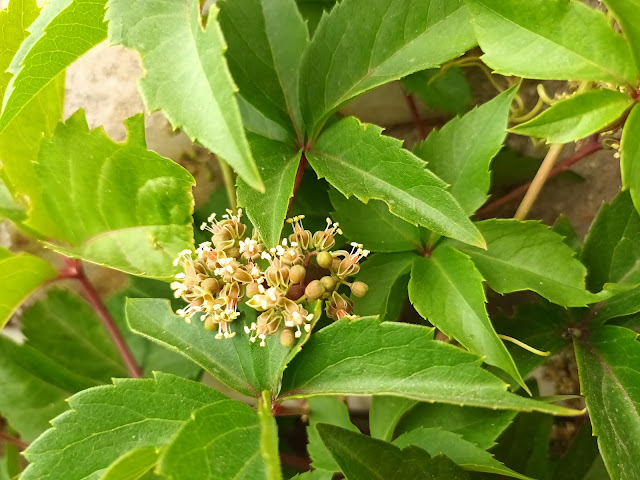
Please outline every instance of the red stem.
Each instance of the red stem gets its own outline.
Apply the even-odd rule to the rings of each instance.
[[[301,158],[296,174],[295,178],[294,183],[293,193],[289,201],[288,209],[290,209],[294,200],[301,183],[307,164],[307,160],[304,152],[303,151]]]
[[[410,111],[412,116],[413,122],[419,135],[424,140],[427,136],[427,131],[424,123],[418,111],[416,103],[414,98],[412,94],[405,92],[405,98]]]
[[[111,316],[94,287],[84,272],[81,261],[64,258],[68,267],[60,272],[59,278],[73,278],[77,280],[86,299],[98,315],[119,352],[132,378],[141,378],[142,374],[141,370]]]
[[[29,444],[19,439],[5,434],[1,432],[0,433],[0,440],[10,443],[22,450],[24,450],[28,448]]]
[[[592,154],[603,149],[603,145],[596,141],[590,141],[572,155],[562,162],[551,171],[548,178],[552,178],[567,170],[572,166],[583,159]],[[486,217],[501,207],[519,198],[525,194],[531,185],[531,181],[516,188],[505,195],[487,204],[478,210],[475,215],[479,217]]]
[[[304,458],[292,455],[286,454],[280,454],[280,459],[282,463],[287,465],[293,467],[306,471],[311,468],[310,461]]]

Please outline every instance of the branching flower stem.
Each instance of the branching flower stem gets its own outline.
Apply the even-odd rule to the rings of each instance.
[[[407,92],[404,92],[405,99],[412,116],[413,122],[418,133],[421,139],[424,140],[427,136],[427,131],[424,123],[419,113],[415,99],[413,95]]]
[[[59,273],[58,279],[73,279],[77,280],[84,296],[101,320],[109,334],[129,372],[130,376],[134,378],[142,378],[142,372],[115,323],[111,315],[102,301],[99,295],[85,273],[81,261],[64,257],[66,264],[66,268]]]

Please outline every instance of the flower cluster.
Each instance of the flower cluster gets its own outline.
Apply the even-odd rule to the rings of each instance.
[[[327,218],[326,228],[313,234],[302,225],[303,215],[286,220],[292,225],[293,233],[274,248],[267,249],[255,231],[252,237],[246,236],[246,226],[241,221],[243,211],[239,208],[235,215],[230,209],[219,221],[214,213],[200,228],[212,234],[211,241],[202,243],[195,251],[183,250],[175,260],[174,265],[183,267],[171,286],[176,297],[181,297],[189,304],[176,312],[189,322],[198,313],[207,330],[216,331],[216,338],[231,338],[237,334],[230,325],[239,317],[238,304],[246,300],[246,305],[260,312],[257,321],[243,327],[250,341],[265,346],[266,337],[280,332],[281,344],[292,347],[303,332],[310,330],[314,315],[308,311],[310,301],[324,300],[327,316],[335,320],[353,315],[353,302],[344,294],[337,291],[345,284],[355,296],[365,296],[368,286],[362,282],[350,282],[349,278],[358,273],[360,260],[369,254],[360,244],[352,243],[352,249],[331,251],[335,244],[335,236],[342,233],[338,224]]]

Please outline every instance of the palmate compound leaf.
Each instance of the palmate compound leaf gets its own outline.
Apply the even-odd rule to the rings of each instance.
[[[302,89],[301,93],[309,135],[315,138],[325,122],[335,110],[354,97],[372,88],[426,68],[434,67],[460,55],[476,44],[468,14],[462,0],[426,0],[418,2],[406,0],[346,0],[341,2],[328,14],[324,15],[303,57],[301,80]]]
[[[449,190],[467,214],[471,214],[486,201],[490,183],[489,167],[492,159],[499,152],[506,137],[507,124],[511,104],[519,86],[514,86],[493,99],[459,118],[455,118],[447,123],[442,129],[430,133],[426,140],[415,147],[414,153],[427,162],[430,169],[439,177],[450,185]]]
[[[0,133],[4,130],[36,96],[52,82],[60,79],[59,74],[81,55],[106,38],[107,26],[103,20],[106,0],[54,0],[47,3],[41,14],[28,29],[29,35],[21,45],[12,60],[8,70],[13,76],[4,94],[0,124]]]
[[[343,472],[349,480],[398,480],[411,479],[438,480],[468,480],[468,474],[458,467],[448,457],[440,456],[432,458],[426,451],[414,446],[410,446],[402,450],[393,444],[363,435],[337,426],[326,424],[321,424],[317,427],[321,438]]]
[[[255,320],[256,312],[243,304],[239,305],[243,315],[231,324],[232,328],[237,334],[231,339],[216,339],[214,332],[205,331],[203,322],[196,319],[190,324],[185,323],[184,319],[174,314],[167,300],[157,299],[129,299],[126,309],[129,326],[135,332],[161,344],[183,355],[199,365],[224,384],[239,392],[250,396],[259,397],[262,391],[268,390],[275,396],[279,390],[282,373],[287,364],[300,350],[309,337],[310,332],[300,338],[295,346],[290,349],[282,346],[278,335],[267,337],[265,347],[261,347],[256,343],[251,343],[242,328]],[[314,322],[318,320],[320,313],[320,302],[316,306]]]
[[[517,383],[526,389],[524,382],[512,358],[501,339],[497,335],[486,310],[486,298],[483,285],[483,277],[467,255],[447,245],[443,245],[436,248],[429,258],[419,258],[414,261],[409,284],[409,298],[418,312],[446,335],[454,338],[469,350],[483,357],[486,363],[499,367],[513,377]]]
[[[546,139],[547,143],[568,143],[588,136],[603,129],[619,118],[633,105],[634,101],[630,96],[617,91],[605,89],[597,89],[574,95],[569,98],[555,103],[539,115],[528,121],[510,129],[511,133]]]
[[[585,288],[586,269],[574,256],[574,251],[564,243],[562,237],[537,221],[522,222],[509,219],[494,219],[475,223],[487,242],[487,249],[484,250],[466,245],[457,245],[458,249],[470,256],[476,267],[492,289],[502,294],[523,290],[532,290],[554,303],[569,307],[584,306],[599,300],[598,296],[589,292]]]
[[[207,17],[206,28],[202,26],[198,0],[145,0],[132,3],[128,0],[108,0],[105,19],[109,22],[109,41],[137,50],[140,54],[146,74],[138,82],[146,107],[151,111],[162,110],[173,126],[181,129],[193,139],[198,141],[229,163],[244,180],[253,187],[262,190],[263,184],[248,145],[236,99],[236,88],[223,56],[226,46],[217,19],[218,7],[212,6]]]
[[[121,144],[112,141],[101,129],[89,130],[83,112],[79,111],[58,127],[52,139],[42,144],[36,169],[43,192],[42,200],[49,216],[58,224],[59,234],[41,231],[42,235],[54,237],[48,246],[63,254],[138,275],[167,279],[175,272],[172,262],[178,252],[193,245],[193,231],[191,223],[193,200],[191,189],[194,183],[193,177],[181,166],[145,148],[143,116],[139,115],[124,121],[128,131],[127,141]]]
[[[247,215],[265,243],[269,247],[274,247],[279,243],[290,200],[293,194],[295,180],[301,153],[290,145],[253,134],[248,134],[249,143],[265,186],[265,193],[259,193],[238,176],[237,187],[238,205],[246,210]]]
[[[637,333],[623,327],[611,326],[603,326],[593,330],[574,340],[582,393],[585,397],[593,428],[593,434],[598,437],[599,448],[611,478],[626,480],[638,478],[637,461],[640,455],[640,344],[637,339]]]
[[[46,281],[55,278],[57,274],[56,270],[45,260],[27,253],[12,254],[8,249],[0,247],[0,330],[4,326],[26,298]]]
[[[613,31],[604,14],[576,0],[538,0],[532,8],[523,8],[519,0],[466,0],[478,41],[484,53],[482,60],[498,73],[536,79],[579,80],[602,81],[617,84],[635,84],[638,74],[628,46],[622,37]]]
[[[21,478],[25,480],[60,478],[71,480],[102,477],[114,463],[122,463],[124,456],[137,449],[152,447],[160,450],[169,445],[160,460],[162,471],[170,475],[179,474],[172,463],[171,441],[182,442],[186,438],[191,440],[189,446],[207,452],[209,464],[192,471],[192,478],[233,478],[209,476],[209,472],[215,473],[216,468],[237,473],[255,456],[260,460],[258,414],[248,406],[231,400],[207,386],[169,374],[157,373],[153,379],[115,379],[113,385],[95,387],[79,393],[69,399],[70,410],[53,420],[53,427],[36,440],[24,453],[30,463]],[[215,440],[224,435],[245,438],[244,448],[235,450],[235,455],[228,455]],[[237,478],[266,478],[253,471],[254,476],[237,475]],[[192,463],[186,462],[181,468],[193,468]],[[218,450],[205,450],[216,445]],[[183,444],[181,451],[187,451]]]
[[[305,155],[319,177],[323,177],[347,197],[353,195],[365,203],[372,199],[384,200],[393,214],[413,224],[425,226],[437,233],[474,245],[484,247],[484,240],[463,210],[446,188],[446,184],[427,169],[424,162],[411,153],[401,148],[401,141],[381,135],[381,129],[373,125],[360,123],[355,117],[348,117],[332,125],[319,138],[313,149]]]
[[[423,401],[475,406],[495,409],[535,411],[561,415],[575,415],[577,411],[521,397],[506,391],[507,385],[487,371],[481,369],[481,358],[453,346],[432,339],[433,330],[422,326],[380,321],[372,316],[352,321],[347,319],[338,321],[314,334],[286,369],[283,378],[280,399],[312,397],[322,395],[393,395]]]
[[[302,141],[304,137],[304,128],[299,101],[299,83],[300,65],[303,53],[308,42],[307,28],[294,0],[224,0],[216,3],[220,10],[220,23],[228,48],[226,55],[230,70],[243,98],[268,118],[291,130],[292,123],[298,140]],[[254,154],[254,157],[259,164],[259,160]]]

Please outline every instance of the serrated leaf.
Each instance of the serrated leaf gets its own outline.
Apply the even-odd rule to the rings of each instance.
[[[146,74],[139,81],[139,87],[147,109],[151,111],[162,110],[174,128],[180,128],[191,138],[198,141],[228,162],[244,180],[254,188],[262,190],[263,185],[243,130],[242,122],[235,95],[236,88],[223,55],[226,45],[216,17],[218,11],[215,5],[210,9],[205,28],[200,17],[198,0],[150,0],[138,1],[133,4],[128,0],[108,0],[105,19],[109,22],[109,41],[136,50],[140,53]]]
[[[463,70],[457,66],[444,69],[429,69],[414,73],[402,79],[402,84],[407,91],[418,96],[425,104],[434,109],[445,111],[453,115],[465,113],[472,103],[472,92]]]
[[[348,117],[329,127],[320,137],[313,150],[307,153],[307,158],[319,177],[324,177],[346,197],[353,195],[365,203],[372,199],[384,200],[389,206],[391,213],[415,225],[422,225],[438,233],[475,245],[484,246],[483,239],[454,198],[446,190],[446,184],[425,168],[425,163],[409,152],[401,148],[401,142],[390,137],[382,136],[380,127],[368,124],[363,124],[353,117]]]
[[[216,3],[220,10],[220,24],[229,48],[226,55],[230,71],[244,98],[267,117],[291,129],[292,123],[298,139],[302,141],[305,134],[299,102],[299,78],[302,56],[308,42],[308,35],[306,27],[294,0],[226,0]]]
[[[313,35],[323,14],[329,11],[334,7],[336,0],[296,0],[296,3],[301,14],[305,20],[310,36]]]
[[[596,307],[594,307],[594,314],[593,321],[597,323],[603,323],[614,318],[630,315],[640,312],[640,285],[614,284],[607,284],[604,289],[610,291],[612,295]]]
[[[109,467],[100,478],[100,480],[138,480],[154,468],[158,460],[160,454],[159,449],[153,446],[140,447],[124,454],[113,463]]]
[[[640,7],[638,0],[602,0],[608,10],[613,14],[620,25],[629,46],[634,57],[637,70],[640,70],[640,26],[638,22],[634,21],[636,13]]]
[[[401,397],[383,396],[373,396],[371,406],[369,412],[369,425],[371,436],[386,441],[390,441],[394,438],[394,434],[396,427],[406,413],[411,410],[419,403],[413,400]]]
[[[291,480],[332,480],[333,476],[333,472],[329,472],[321,470],[311,470],[313,471],[308,471],[298,474],[291,478]]]
[[[153,379],[115,379],[113,385],[97,387],[78,393],[69,399],[69,410],[52,421],[53,427],[32,443],[24,454],[30,462],[21,479],[26,480],[60,478],[79,480],[101,473],[124,454],[140,447],[160,447],[169,443],[174,435],[191,417],[194,412],[203,407],[235,403],[207,386],[169,374],[157,373]]]
[[[393,395],[424,401],[479,406],[496,409],[535,410],[562,415],[572,415],[578,411],[543,403],[506,392],[506,384],[482,368],[480,358],[451,345],[431,339],[433,330],[422,326],[388,322],[381,322],[376,318],[367,317],[352,321],[347,319],[340,320],[312,335],[302,351],[289,365],[283,377],[280,399],[312,397],[322,395]]]
[[[459,118],[452,119],[439,131],[432,131],[427,138],[413,150],[416,155],[426,161],[430,169],[439,177],[450,185],[449,190],[467,214],[471,214],[486,201],[490,183],[489,167],[492,159],[500,150],[505,139],[508,119],[511,104],[518,87],[516,86],[502,93],[490,101]]]
[[[285,367],[306,340],[309,334],[299,339],[297,345],[291,349],[281,346],[278,335],[267,337],[265,348],[249,341],[248,337],[243,331],[243,326],[255,321],[255,311],[247,307],[242,309],[244,314],[233,323],[232,330],[237,333],[232,339],[216,339],[214,333],[205,330],[203,322],[197,321],[189,324],[173,313],[167,300],[155,299],[129,299],[126,307],[129,326],[135,332],[163,345],[172,350],[185,356],[202,367],[224,384],[244,394],[259,397],[263,390],[269,390],[275,395],[279,391],[280,378]],[[315,321],[319,316],[319,311],[315,311]]]
[[[635,102],[629,96],[617,91],[605,89],[598,89],[576,94],[569,98],[555,103],[539,115],[528,121],[510,129],[511,133],[546,139],[548,143],[568,143],[588,136],[603,129],[619,118]]]
[[[585,479],[586,475],[596,459],[600,457],[598,449],[596,437],[592,435],[590,423],[583,423],[579,430],[575,435],[567,451],[559,458],[554,462],[552,480],[562,480],[569,478]],[[607,475],[606,480],[610,480]]]
[[[401,448],[414,445],[428,452],[431,456],[444,455],[448,457],[461,467],[467,470],[507,476],[524,480],[530,480],[530,477],[522,475],[510,469],[494,458],[490,453],[486,452],[473,443],[463,439],[460,435],[435,428],[418,428],[398,437],[393,444]]]
[[[4,93],[2,112],[0,119],[0,133],[4,130],[19,113],[51,82],[59,78],[59,74],[81,55],[106,38],[106,25],[103,20],[104,14],[105,0],[54,0],[46,5],[41,14],[28,29],[29,35],[21,45],[12,60],[8,70],[13,76]]]
[[[632,285],[640,282],[640,216],[634,208],[630,195],[626,192],[621,192],[609,203],[603,205],[591,226],[582,251],[582,260],[588,268],[587,286],[593,291],[601,289],[605,283],[616,283]]]
[[[517,383],[524,387],[524,382],[511,356],[502,341],[498,337],[488,316],[482,276],[467,255],[447,245],[443,245],[436,248],[430,257],[416,259],[413,264],[409,286],[409,298],[418,312],[446,335],[454,338],[471,351],[483,357],[486,363],[499,367],[515,379]]]
[[[316,469],[333,472],[339,472],[340,468],[325,445],[323,443],[316,427],[319,424],[328,424],[338,426],[354,432],[359,432],[358,428],[351,422],[347,406],[342,399],[335,397],[317,397],[308,399],[309,411],[309,424],[307,427],[307,433],[308,439],[307,450],[312,461],[312,466]]]
[[[261,194],[240,178],[238,178],[237,187],[238,205],[244,208],[250,220],[259,233],[265,244],[269,247],[274,247],[279,243],[282,230],[287,213],[290,199],[293,194],[295,178],[302,153],[289,145],[262,137],[251,134],[248,137],[252,152],[257,164],[265,186],[265,192]]]
[[[388,320],[392,321],[397,319],[403,302],[407,297],[408,274],[414,261],[419,257],[414,252],[400,252],[388,254],[375,254],[361,264],[360,271],[357,275],[357,280],[366,283],[369,287],[367,294],[363,297],[353,297],[355,314],[362,316],[373,315],[378,315],[383,321]]]
[[[129,273],[164,279],[170,279],[175,271],[172,261],[181,250],[192,247],[193,237],[192,221],[193,201],[191,189],[194,184],[193,178],[183,167],[144,148],[143,115],[132,117],[125,122],[128,132],[128,140],[122,144],[114,142],[101,129],[89,130],[83,112],[79,111],[58,127],[52,139],[42,144],[36,169],[43,192],[42,198],[47,212],[59,227],[59,234],[51,234],[57,242],[48,244],[51,248],[66,255],[122,270]],[[51,232],[41,231],[42,235],[49,236]]]
[[[637,104],[632,110],[625,123],[622,136],[620,150],[622,184],[624,189],[629,189],[636,210],[640,212],[640,141],[636,132],[640,129],[640,109]]]
[[[612,478],[623,480],[637,478],[636,460],[640,455],[640,393],[638,389],[640,378],[640,344],[637,339],[637,333],[622,327],[604,326],[585,333],[585,337],[578,339],[574,342],[582,392],[585,397],[593,428],[593,434],[598,437],[598,444],[608,471]]]
[[[260,454],[260,428],[257,412],[247,405],[233,400],[224,400],[216,404],[207,406],[195,412],[192,416],[180,429],[163,454],[159,468],[161,473],[174,480],[209,480],[224,479],[253,480],[268,479],[265,466]]]
[[[539,0],[532,9],[522,9],[519,0],[465,0],[473,19],[474,29],[483,52],[482,60],[498,73],[536,79],[583,80],[610,82],[616,84],[635,83],[638,74],[628,46],[621,37],[612,30],[604,14],[578,1]]]
[[[412,446],[402,450],[395,445],[335,426],[321,423],[318,427],[320,436],[345,475],[350,480],[399,480],[412,478],[430,480],[468,480],[467,474],[461,470],[448,458],[441,456],[432,459],[424,450]]]
[[[383,201],[371,200],[366,204],[353,197],[348,198],[332,188],[329,193],[333,209],[333,218],[340,223],[341,228],[348,239],[364,244],[367,249],[378,252],[399,252],[419,249],[421,245],[420,231],[419,227],[405,221],[390,213],[388,206]]]
[[[485,451],[493,446],[497,437],[510,425],[516,415],[514,411],[497,411],[474,407],[440,404],[418,403],[403,416],[397,426],[396,433],[401,434],[423,427],[428,428],[437,428],[458,434],[464,439],[475,444]]]
[[[0,177],[0,217],[9,219],[10,220],[17,224],[26,219],[26,210],[25,206],[14,199],[5,182]]]
[[[586,268],[574,256],[573,250],[563,242],[562,237],[540,223],[533,221],[522,222],[509,219],[494,219],[475,223],[487,242],[487,251],[465,245],[457,247],[471,257],[476,267],[492,289],[502,294],[523,290],[531,290],[553,302],[563,306],[583,306],[596,301],[600,298],[585,289]]]
[[[303,107],[307,110],[305,115],[309,134],[315,137],[331,114],[352,98],[374,87],[403,77],[414,72],[439,65],[460,55],[475,45],[475,38],[469,20],[468,14],[462,0],[427,0],[416,3],[409,0],[396,0],[391,4],[386,0],[344,0],[323,17],[304,55],[301,78]],[[348,62],[334,62],[336,58],[350,59]]]
[[[14,254],[4,247],[0,247],[0,329],[2,329],[26,298],[45,282],[58,276],[56,270],[45,260],[27,253]]]

